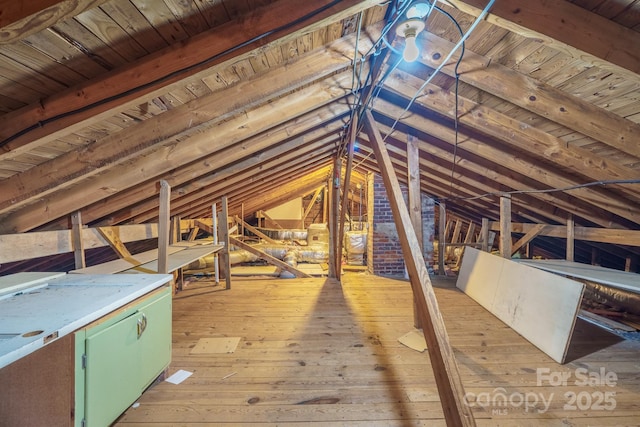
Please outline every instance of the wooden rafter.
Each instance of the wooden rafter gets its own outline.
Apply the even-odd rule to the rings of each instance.
[[[414,294],[422,319],[423,330],[447,426],[475,426],[475,421],[469,405],[465,404],[465,392],[455,358],[429,277],[427,269],[422,258],[416,235],[411,224],[411,220],[393,167],[371,114],[368,110],[365,114],[364,127],[372,143],[382,174],[400,239],[402,249]]]
[[[619,72],[634,76],[640,72],[640,51],[636,48],[640,43],[640,36],[637,32],[617,24],[613,21],[597,15],[564,0],[547,0],[532,2],[525,0],[517,0],[508,2],[498,1],[494,3],[487,18],[489,22],[527,37],[542,39],[553,47],[574,57],[584,57],[585,53],[591,57],[592,62],[600,66],[610,66]],[[466,13],[477,16],[487,3],[485,0],[446,0],[450,4]],[[627,74],[624,70],[632,72]]]

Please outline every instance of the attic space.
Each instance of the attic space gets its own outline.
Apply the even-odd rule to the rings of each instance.
[[[30,0],[0,0],[0,426],[307,426],[537,426],[638,425],[640,409],[640,0]]]

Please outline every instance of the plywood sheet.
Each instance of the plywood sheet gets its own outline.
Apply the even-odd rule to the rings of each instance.
[[[564,362],[584,288],[583,284],[548,272],[523,265],[513,261],[471,248],[467,248],[463,259],[457,286],[481,305],[560,364]]]

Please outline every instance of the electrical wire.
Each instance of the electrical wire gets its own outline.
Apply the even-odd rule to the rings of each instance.
[[[392,134],[393,134],[398,123],[409,110],[417,98],[423,91],[424,89],[448,62],[453,55],[461,46],[470,35],[479,23],[479,22],[483,20],[485,16],[496,0],[489,0],[489,2],[467,31],[437,68],[436,68],[431,76],[429,76],[416,92],[406,107],[392,125],[389,134],[388,132],[383,141]]]
[[[500,192],[491,192],[476,196],[470,197],[453,197],[441,199],[442,201],[451,200],[467,201],[468,200],[475,200],[488,197],[509,195],[528,194],[534,194],[573,191],[572,190],[597,186],[615,185],[636,184],[640,184],[640,179],[625,179],[623,180],[605,180],[597,181],[560,188],[546,189],[512,190],[514,191]]]
[[[333,0],[333,1],[290,22],[282,25],[276,28],[265,32],[203,60],[191,65],[172,72],[166,75],[141,85],[75,109],[42,120],[8,137],[0,143],[0,149],[12,141],[36,129],[48,124],[73,115],[77,114],[122,98],[141,91],[145,89],[174,78],[192,70],[215,61],[220,58],[225,56],[274,34],[291,28],[310,19],[342,2],[344,0]]]

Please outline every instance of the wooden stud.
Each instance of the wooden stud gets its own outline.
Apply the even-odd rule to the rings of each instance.
[[[168,182],[162,179],[160,182],[159,204],[158,255],[158,273],[168,274],[168,253],[170,225],[170,196],[171,188]]]
[[[411,222],[415,230],[422,256],[424,257],[423,231],[422,218],[422,209],[420,187],[420,181],[419,150],[417,138],[412,135],[407,135],[407,164],[409,213],[411,218]],[[418,311],[418,306],[415,299],[413,303],[414,317],[414,326],[418,329],[422,329],[421,321],[421,317]]]
[[[85,268],[86,266],[84,247],[82,236],[82,222],[81,211],[77,211],[71,215],[72,231],[72,244],[74,252],[75,265],[75,269]]]
[[[219,231],[218,228],[217,203],[213,203],[211,208],[212,216],[212,230],[213,242],[215,246],[219,243],[218,236]],[[218,285],[219,283],[219,257],[218,253],[214,253],[214,274],[215,284]]]
[[[489,251],[489,235],[490,231],[489,220],[488,218],[482,218],[481,233],[482,251],[487,252]]]
[[[330,188],[329,215],[329,260],[328,277],[340,279],[340,270],[337,249],[339,218],[340,214],[339,210],[340,192],[340,182],[342,163],[340,158],[335,156],[332,174],[333,178]]]
[[[511,258],[511,247],[512,243],[511,236],[511,199],[510,195],[504,195],[500,197],[500,253],[503,258]]]
[[[345,170],[343,183],[341,186],[343,189],[341,207],[339,214],[336,255],[337,259],[336,268],[337,266],[337,277],[340,277],[342,266],[344,231],[345,218],[347,217],[347,210],[349,198],[349,191],[352,171],[355,142],[358,130],[358,126],[357,113],[350,123],[349,134],[346,170]]]
[[[469,404],[465,404],[465,392],[448,336],[423,257],[419,256],[418,242],[391,160],[370,111],[366,111],[364,125],[366,131],[372,144],[390,202],[399,236],[415,299],[418,303],[422,316],[423,330],[447,426],[476,426]]]
[[[439,275],[446,275],[445,262],[446,240],[446,205],[444,201],[441,201],[439,205],[439,229],[438,252],[438,261]]]
[[[221,205],[222,209],[218,216],[218,241],[224,245],[224,249],[220,254],[220,258],[222,269],[225,275],[226,284],[225,285],[226,289],[231,289],[231,269],[229,253],[230,251],[230,240],[228,224],[228,201],[226,196],[223,196],[221,200]]]
[[[575,223],[572,214],[569,214],[567,220],[567,227],[566,250],[566,260],[570,261],[574,261],[575,245],[574,238],[575,240]]]

